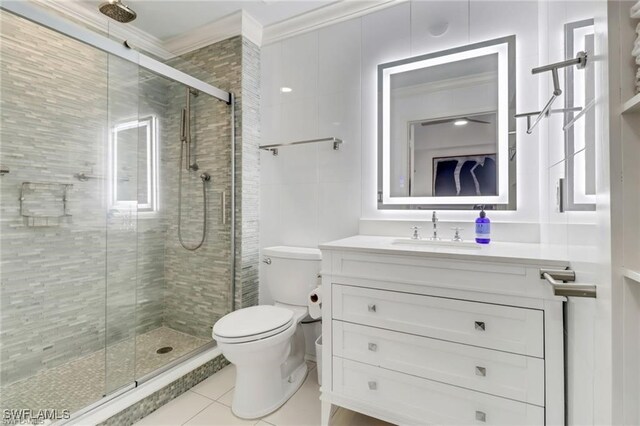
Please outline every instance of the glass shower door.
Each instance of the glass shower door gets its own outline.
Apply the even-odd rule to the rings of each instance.
[[[233,260],[231,210],[231,108],[226,102],[145,70],[137,64],[106,53],[0,9],[0,233],[0,408],[15,410],[57,410],[62,413],[76,412],[153,374],[173,362],[213,343],[210,330],[217,319],[229,312],[232,298]],[[194,73],[188,62],[181,62],[183,72]]]
[[[231,230],[229,205],[231,184],[229,106],[205,93],[195,91],[168,78],[140,69],[139,88],[139,118],[155,123],[154,137],[146,138],[140,134],[140,141],[146,140],[157,154],[157,166],[139,168],[156,172],[145,174],[150,185],[139,185],[139,196],[142,200],[147,193],[158,198],[155,208],[138,209],[138,272],[136,322],[137,337],[136,356],[136,381],[195,351],[212,343],[211,329],[215,320],[228,312],[232,257],[230,247]]]
[[[114,328],[110,327],[107,337],[107,299],[111,299],[113,286],[108,285],[105,271],[115,272],[106,251],[110,236],[107,215],[107,174],[106,162],[110,107],[109,55],[5,11],[0,11],[1,108],[0,117],[0,162],[7,171],[0,178],[0,376],[2,408],[16,410],[57,410],[61,413],[74,412],[101,399],[108,391],[105,382],[107,365],[106,344],[113,340]],[[134,326],[130,316],[126,317],[122,328]]]
[[[136,308],[138,277],[138,238],[137,234],[139,186],[145,182],[140,177],[142,170],[141,160],[145,158],[144,135],[141,135],[141,125],[138,109],[138,87],[139,65],[109,54],[108,63],[108,126],[106,130],[107,145],[103,163],[105,172],[106,240],[105,338],[105,390],[107,394],[132,384],[135,379],[136,351]]]

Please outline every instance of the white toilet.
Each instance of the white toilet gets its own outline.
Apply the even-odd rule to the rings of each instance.
[[[301,321],[308,316],[307,299],[309,293],[317,286],[321,260],[321,254],[318,249],[280,246],[263,249],[266,272],[266,282],[275,303],[241,309],[228,314],[216,322],[213,328],[213,336],[226,358],[236,366],[236,382],[231,411],[238,417],[250,419],[265,416],[282,406],[300,387],[307,375],[307,366],[304,359],[305,341]]]

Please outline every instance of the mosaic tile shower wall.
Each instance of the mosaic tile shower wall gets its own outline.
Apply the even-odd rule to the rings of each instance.
[[[168,164],[165,140],[170,140],[171,127],[177,128],[179,116],[166,93],[180,90],[177,85],[144,70],[3,11],[0,16],[2,25],[2,69],[2,142],[0,146],[2,165],[12,170],[0,179],[2,242],[0,255],[2,262],[1,281],[2,349],[0,353],[2,385],[104,348],[105,344],[112,344],[163,325],[165,298],[165,246],[167,239],[166,207],[173,201],[167,197],[160,202],[161,210],[153,215],[109,208],[106,190],[108,130],[113,124],[151,115],[158,117],[160,138],[160,164]],[[18,202],[22,181],[72,184],[67,203],[69,217],[61,218],[57,226],[26,227]],[[84,181],[73,178],[79,172],[96,178]],[[137,177],[135,166],[128,178],[135,184]],[[162,179],[167,174],[161,172],[161,188],[170,184]]]
[[[239,283],[236,293],[236,307],[245,307],[257,305],[259,297],[258,273],[259,257],[259,203],[260,173],[259,162],[260,124],[260,48],[246,38],[242,38],[242,68],[240,106],[242,128],[239,136],[236,140],[236,191],[238,202],[236,208],[236,240],[240,242],[236,252],[236,282]]]
[[[0,15],[2,34],[1,51],[1,127],[0,162],[11,172],[0,178],[1,290],[1,369],[0,379],[4,384],[66,361],[69,357],[89,354],[105,344],[105,250],[107,226],[104,203],[103,182],[95,179],[80,183],[72,178],[74,174],[84,172],[98,175],[103,173],[104,141],[108,107],[107,55],[60,36],[2,11]],[[71,217],[60,218],[58,226],[28,227],[20,214],[20,183],[29,181],[74,184],[66,202]]]
[[[109,209],[105,184],[108,129],[111,123],[134,120],[139,116],[154,115],[163,123],[168,103],[166,95],[167,83],[134,65],[118,59],[2,11],[1,78],[2,103],[0,156],[3,166],[12,171],[0,179],[1,289],[1,381],[5,384],[103,348],[107,345],[162,326],[164,299],[164,245],[166,237],[166,225],[162,212],[138,221],[137,211],[125,212]],[[59,219],[57,226],[32,227],[21,216],[19,198],[22,181],[71,184],[67,202],[68,217]],[[135,185],[138,177],[135,166],[127,178]],[[97,178],[84,181],[74,178],[79,172]],[[166,138],[164,126],[160,126],[160,140]],[[49,201],[51,212],[62,208]]]
[[[228,226],[221,226],[220,193],[224,189],[228,200],[230,188],[229,175],[223,172],[230,169],[229,119],[218,110],[226,107],[219,102],[213,111],[198,113],[199,120],[214,120],[199,128],[196,138],[204,138],[212,125],[220,135],[211,145],[196,142],[196,160],[203,171],[208,171],[213,176],[209,209],[211,213],[208,224],[211,228],[207,245],[196,252],[189,252],[181,248],[175,237],[177,220],[170,219],[165,262],[167,284],[166,311],[166,323],[169,327],[198,336],[210,335],[212,326],[216,320],[228,312],[230,276]],[[236,308],[258,304],[258,219],[259,169],[258,165],[259,113],[259,47],[239,35],[183,55],[173,66],[187,73],[194,73],[208,82],[235,94],[236,104]],[[183,224],[189,223],[188,227],[194,231],[200,229],[201,211],[197,204],[201,198],[197,175],[193,173],[187,185],[183,186],[183,202],[195,203],[188,219],[183,218]],[[171,180],[167,187],[169,199],[177,199],[177,172],[172,170],[169,174]],[[169,146],[170,164],[166,167],[175,170],[180,146]],[[184,104],[184,93],[173,93],[172,101],[176,101],[180,109]],[[196,98],[195,108],[204,108]],[[177,211],[175,207],[169,217],[176,217]],[[198,236],[192,233],[191,241]]]
[[[135,380],[138,368],[129,358],[136,355],[135,337],[165,327],[210,341],[212,324],[229,310],[231,301],[230,204],[230,106],[205,95],[191,96],[193,159],[199,166],[199,172],[184,172],[179,183],[180,145],[179,124],[186,93],[184,86],[0,10],[0,101],[0,164],[11,171],[0,178],[0,378],[3,387],[106,349],[101,371],[106,375],[106,393]],[[236,307],[250,306],[258,303],[259,77],[259,47],[240,36],[186,54],[176,67],[236,94]],[[111,130],[115,125],[148,116],[157,118],[159,141],[159,211],[140,213],[136,208],[113,208],[108,185]],[[207,232],[204,246],[194,253],[181,247],[177,235],[178,186],[182,185],[182,234],[187,245],[199,240],[203,224],[202,171],[213,177],[206,185]],[[121,166],[130,190],[139,192],[147,178],[140,175],[140,146],[130,154],[139,158]],[[24,219],[19,200],[24,189],[37,209],[63,217],[52,219]],[[222,213],[222,194],[226,197],[227,212]],[[48,183],[23,187],[22,182]],[[120,374],[109,376],[108,372],[117,370]]]

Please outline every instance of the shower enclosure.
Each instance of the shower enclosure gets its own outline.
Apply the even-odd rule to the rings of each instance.
[[[215,321],[233,309],[233,167],[233,96],[194,78],[187,64],[179,71],[101,37],[87,41],[80,36],[90,32],[79,26],[73,34],[61,34],[59,18],[52,18],[46,27],[6,10],[0,10],[0,339],[0,404],[2,409],[61,410],[77,411],[113,394],[129,388],[203,348],[212,347],[211,328]],[[185,92],[190,105],[185,112]]]

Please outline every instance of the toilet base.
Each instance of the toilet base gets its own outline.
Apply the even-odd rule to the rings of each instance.
[[[258,412],[243,412],[242,409],[238,409],[235,403],[232,404],[232,411],[235,416],[245,419],[255,419],[263,417],[274,412],[287,402],[297,391],[303,384],[308,374],[308,368],[306,362],[304,362],[288,376],[282,379],[281,380],[282,397],[276,402],[273,405]],[[234,403],[238,394],[234,392]]]
[[[293,307],[295,315],[293,323],[282,332],[259,340],[238,343],[217,339],[223,354],[229,361],[236,366],[236,374],[234,394],[231,408],[234,415],[241,418],[254,419],[265,416],[275,411],[287,401],[300,387],[307,376],[308,368],[304,360],[305,348],[305,342],[304,333],[300,322],[307,313],[306,308]]]

